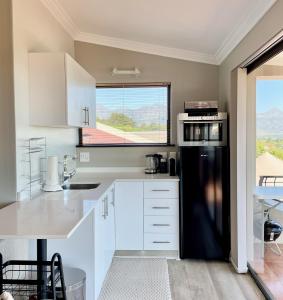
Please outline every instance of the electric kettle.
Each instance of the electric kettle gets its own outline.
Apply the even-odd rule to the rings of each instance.
[[[158,172],[159,165],[160,155],[156,154],[149,154],[145,155],[146,160],[145,164],[146,163],[145,173],[148,174],[154,174]]]

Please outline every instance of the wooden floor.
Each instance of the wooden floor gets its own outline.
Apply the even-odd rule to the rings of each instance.
[[[257,274],[264,284],[269,290],[269,292],[273,295],[274,299],[279,300],[283,300],[283,255],[279,255],[272,251],[275,247],[270,245],[265,244],[264,260],[257,261],[249,263]],[[283,245],[282,244],[278,246],[280,247],[283,254]]]
[[[173,300],[244,300],[265,299],[249,274],[237,274],[233,269],[231,265],[227,263],[215,262],[206,262],[186,260],[179,261],[175,260],[168,260],[170,282],[172,295]]]

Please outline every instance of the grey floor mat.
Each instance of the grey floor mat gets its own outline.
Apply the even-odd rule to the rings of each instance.
[[[121,258],[115,257],[103,285],[99,298],[99,300],[171,300],[170,287],[167,260],[164,258]]]

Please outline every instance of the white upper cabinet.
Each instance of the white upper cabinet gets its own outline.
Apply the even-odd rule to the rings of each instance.
[[[86,71],[69,55],[65,53],[29,53],[29,70],[30,92],[30,124],[36,126],[63,127],[84,127],[95,128],[95,102],[96,82],[94,78]]]

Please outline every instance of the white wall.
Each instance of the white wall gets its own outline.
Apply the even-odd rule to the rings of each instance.
[[[17,172],[18,184],[17,189],[19,192],[22,188],[21,153],[20,148],[22,141],[32,137],[36,137],[43,136],[47,137],[48,154],[53,155],[58,155],[62,158],[63,154],[75,154],[75,146],[78,140],[77,129],[67,129],[31,127],[29,124],[29,93],[28,70],[28,52],[35,52],[45,51],[56,52],[67,52],[73,56],[74,54],[74,42],[71,37],[67,34],[42,3],[38,0],[13,0],[13,30],[14,52],[14,71],[15,101],[16,125],[17,153]]]
[[[66,153],[74,154],[78,138],[76,129],[40,128],[29,126],[29,94],[28,71],[28,53],[33,51],[37,52],[42,51],[54,51],[67,52],[72,56],[74,53],[74,43],[72,39],[62,28],[53,17],[47,9],[43,6],[39,0],[12,0],[14,59],[14,85],[16,128],[17,168],[17,192],[22,189],[21,165],[20,148],[22,141],[31,137],[47,136],[48,154],[62,155]],[[4,259],[14,258],[21,259],[28,257],[28,241],[20,240],[15,241],[1,241],[0,246],[0,252],[4,253]],[[11,0],[1,0],[0,7],[2,14],[2,5],[3,1],[11,3]],[[11,133],[6,139],[13,141],[13,134]],[[16,199],[16,188],[14,185],[14,202]],[[6,129],[13,130],[13,123],[10,128]],[[15,177],[12,182],[16,183]],[[3,20],[1,16],[1,26]],[[8,106],[12,109],[13,105]],[[1,49],[3,44],[1,40]],[[11,121],[14,121],[11,116]],[[12,48],[10,51],[12,55]]]
[[[230,113],[230,120],[235,120],[237,112],[237,106],[235,102],[237,98],[236,96],[237,90],[234,86],[236,82],[236,78],[232,78],[231,74],[232,70],[238,66],[259,49],[273,37],[283,29],[283,20],[282,16],[283,8],[283,0],[278,0],[275,4],[250,32],[247,35],[225,60],[220,66],[220,78],[219,85],[220,99],[224,107],[225,105]],[[231,147],[237,145],[237,135],[236,122],[230,122],[231,160],[231,208],[236,207],[237,197],[237,151]],[[237,234],[237,211],[232,209],[231,212],[231,222],[232,226],[231,230],[232,234],[232,239],[235,239],[235,234]],[[237,259],[237,243],[232,245],[231,251]],[[242,217],[246,217],[244,214]]]

